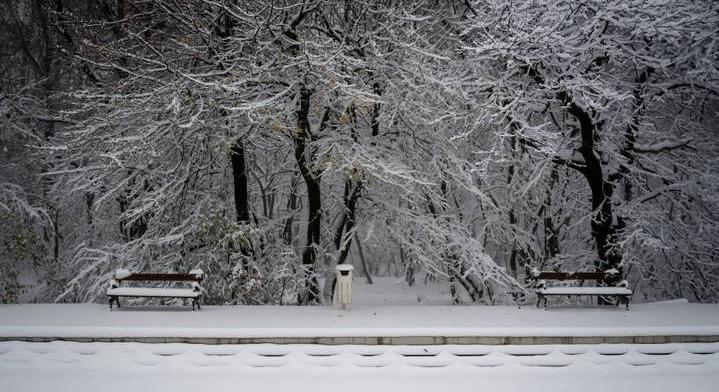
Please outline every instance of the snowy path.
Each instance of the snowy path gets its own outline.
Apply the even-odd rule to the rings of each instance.
[[[621,308],[575,307],[557,307],[546,310],[530,307],[493,306],[358,306],[349,311],[342,311],[323,306],[307,307],[285,306],[209,306],[194,312],[186,307],[171,306],[157,307],[136,306],[110,312],[106,306],[95,304],[50,304],[0,305],[0,340],[25,337],[72,338],[197,338],[215,339],[217,343],[240,341],[253,343],[252,338],[375,337],[557,337],[657,337],[668,336],[689,337],[710,337],[710,342],[719,335],[719,304],[657,303],[653,304],[638,304],[628,311]],[[658,343],[651,340],[587,341],[583,343]],[[450,340],[418,343],[468,343],[499,344],[503,342]],[[199,343],[204,341],[187,339],[173,341]],[[348,343],[372,344],[359,339]],[[550,340],[543,343],[566,343],[560,340]],[[305,343],[287,340],[280,343]],[[521,344],[530,343],[522,341],[511,342]],[[384,339],[384,343],[397,343]],[[272,343],[276,340],[259,340]]]
[[[479,345],[429,346],[332,346],[310,345],[217,345],[53,342],[48,343],[0,342],[0,383],[5,391],[175,391],[332,391],[362,391],[405,390],[414,392],[468,390],[603,391],[619,388],[640,391],[714,391],[719,383],[719,343],[630,345],[483,346]]]

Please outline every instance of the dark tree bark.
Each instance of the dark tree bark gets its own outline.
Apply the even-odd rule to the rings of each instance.
[[[585,167],[581,171],[588,183],[592,194],[591,200],[593,213],[591,225],[592,233],[596,243],[599,260],[596,264],[596,268],[603,272],[611,269],[615,269],[620,272],[612,279],[603,283],[614,284],[621,280],[622,270],[621,264],[622,260],[622,254],[615,246],[617,242],[618,231],[616,226],[613,222],[614,215],[611,201],[614,190],[614,184],[605,180],[602,164],[595,148],[595,140],[598,136],[597,132],[600,125],[594,123],[589,113],[571,100],[566,93],[560,93],[568,105],[568,110],[579,122],[582,143],[579,151],[584,160]]]
[[[294,155],[307,189],[308,199],[308,218],[306,243],[302,258],[302,263],[305,275],[305,290],[298,295],[298,303],[303,305],[317,303],[321,300],[319,284],[315,271],[318,250],[320,245],[321,225],[321,198],[320,177],[319,173],[314,173],[307,161],[307,157],[312,155],[308,145],[312,138],[311,128],[309,119],[310,109],[310,101],[313,91],[307,87],[305,81],[300,81],[299,94],[296,111],[297,123],[297,130],[292,136],[294,147]],[[283,35],[292,43],[285,49],[293,56],[298,57],[301,53],[297,28],[309,13],[313,12],[314,8],[306,9],[304,3],[294,18],[288,23]],[[329,117],[329,109],[326,109],[321,122],[320,131],[325,126]]]
[[[581,141],[581,145],[578,150],[584,161],[582,165],[559,161],[583,174],[588,183],[591,193],[591,204],[593,213],[591,224],[591,233],[597,246],[598,260],[594,265],[597,270],[603,272],[613,269],[619,271],[600,283],[610,285],[618,283],[623,277],[622,261],[623,257],[622,252],[616,246],[620,229],[614,221],[614,214],[611,202],[615,187],[614,183],[606,179],[596,143],[599,138],[602,123],[595,123],[589,110],[578,105],[567,91],[560,91],[556,93],[556,98],[561,101],[565,109],[571,115],[578,121]],[[539,85],[545,85],[544,79],[535,67],[527,67],[527,73]],[[599,304],[609,303],[600,296]]]
[[[364,275],[368,284],[373,284],[373,281],[367,265],[363,250],[357,232],[354,232],[354,243],[357,248],[363,272]]]
[[[545,247],[545,260],[552,259],[560,253],[559,233],[559,229],[555,226],[553,218],[551,213],[552,201],[551,193],[554,186],[558,180],[558,169],[557,165],[554,165],[551,172],[549,185],[548,185],[545,204],[546,207],[544,215]]]
[[[238,222],[247,224],[250,220],[250,216],[248,198],[248,183],[245,160],[245,152],[244,143],[242,138],[236,138],[232,144],[230,156],[231,158],[233,179],[234,183],[234,198],[236,217]]]
[[[312,92],[304,86],[301,86],[297,112],[297,118],[298,132],[293,136],[295,158],[307,189],[309,207],[306,244],[302,258],[302,262],[305,273],[305,292],[300,295],[299,304],[306,304],[317,303],[320,298],[320,292],[318,280],[315,271],[318,250],[320,245],[321,225],[321,198],[320,177],[314,173],[308,164],[306,156],[308,149],[307,143],[311,140],[311,133],[309,119],[310,100]],[[329,114],[325,112],[324,124]]]
[[[399,250],[400,262],[405,270],[405,279],[407,283],[410,288],[415,283],[414,268],[413,264],[412,264],[411,260],[406,260],[409,259],[405,255],[404,247],[400,245]]]
[[[517,269],[518,247],[516,239],[514,239],[510,253],[509,265],[512,275],[516,280],[518,277]],[[510,138],[510,146],[512,150],[512,155],[516,154],[516,138],[517,140],[516,132],[518,125],[513,120],[510,125],[510,132],[512,132],[512,136]],[[517,221],[513,205],[511,206],[508,213],[509,224],[512,229],[516,227]],[[508,168],[507,181],[507,185],[511,190],[511,186],[515,173],[515,166],[513,162]]]
[[[293,239],[293,233],[294,215],[298,208],[298,203],[297,188],[300,176],[295,175],[293,178],[290,185],[289,194],[287,204],[287,210],[292,212],[288,218],[285,221],[282,233],[281,235],[284,240],[284,244],[288,246],[292,245]]]
[[[362,185],[362,181],[353,181],[348,178],[345,182],[345,186],[343,202],[344,207],[343,216],[339,227],[335,234],[335,243],[336,249],[341,252],[338,257],[337,264],[344,264],[349,253],[352,240],[351,236],[355,226],[356,206],[361,193]]]
[[[241,224],[250,224],[250,215],[248,199],[248,180],[246,168],[244,142],[242,138],[238,137],[233,142],[230,153],[234,187],[234,201],[237,221]],[[245,272],[242,276],[247,276],[250,271],[250,259],[254,254],[252,241],[249,237],[245,240],[238,244],[240,253],[243,255],[242,262],[243,271]]]

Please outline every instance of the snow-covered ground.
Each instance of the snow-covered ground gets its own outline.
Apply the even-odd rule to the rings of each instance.
[[[205,338],[403,337],[586,337],[667,336],[716,338],[719,334],[719,304],[692,304],[682,300],[657,303],[634,304],[629,312],[621,307],[573,306],[552,305],[548,310],[531,306],[449,306],[447,294],[437,285],[410,287],[381,278],[375,286],[358,285],[351,310],[340,310],[327,306],[204,306],[200,312],[178,305],[128,306],[112,311],[104,304],[42,304],[0,305],[0,391],[213,391],[401,391],[573,391],[606,391],[618,389],[637,391],[714,391],[719,383],[719,343],[527,345],[338,345],[246,344],[226,345],[55,341],[43,343],[11,341],[15,338],[74,339]]]
[[[57,392],[100,391],[290,391],[414,391],[502,391],[506,390],[607,392],[613,390],[636,391],[715,391],[719,381],[719,344],[601,345],[511,346],[344,346],[300,345],[219,345],[55,342],[49,343],[0,342],[0,385],[3,391],[53,391]]]
[[[0,305],[0,337],[211,337],[245,338],[262,337],[341,337],[384,336],[389,337],[412,336],[656,336],[675,335],[719,335],[719,304],[670,303],[636,304],[628,311],[621,307],[552,307],[546,310],[532,306],[458,306],[356,305],[345,311],[326,306],[301,307],[289,306],[204,306],[201,311],[192,311],[189,306],[129,306],[111,312],[106,304],[46,304]]]

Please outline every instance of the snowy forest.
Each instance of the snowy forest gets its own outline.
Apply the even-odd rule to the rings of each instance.
[[[708,0],[255,0],[3,0],[0,11],[0,302],[100,302],[115,269],[174,273],[201,267],[207,304],[327,304],[336,264],[353,263],[357,280],[391,276],[408,285],[439,284],[449,287],[454,303],[515,304],[532,296],[525,283],[532,270],[617,271],[605,286],[627,279],[637,301],[683,298],[698,302],[719,302],[719,2]]]

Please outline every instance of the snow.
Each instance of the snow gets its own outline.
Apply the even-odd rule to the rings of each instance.
[[[607,345],[484,346],[478,345],[414,346],[229,345],[110,343],[52,342],[48,343],[0,342],[0,383],[6,391],[31,391],[50,390],[58,392],[95,391],[250,391],[381,391],[467,391],[471,390],[504,391],[516,390],[605,392],[609,390],[664,391],[712,391],[719,382],[719,344]]]
[[[240,338],[267,337],[289,337],[446,336],[450,337],[481,336],[587,336],[614,336],[719,335],[719,304],[669,303],[658,304],[634,304],[630,310],[614,307],[564,307],[556,305],[546,310],[532,306],[483,306],[369,305],[354,301],[350,312],[326,306],[303,307],[295,306],[203,306],[202,310],[193,312],[189,306],[125,306],[111,313],[105,304],[46,304],[0,305],[0,337],[149,337],[217,337]]]
[[[589,295],[631,295],[632,291],[625,287],[571,287],[568,286],[564,287],[550,287],[537,290],[538,293],[549,295],[578,295],[582,294]]]
[[[121,280],[126,278],[130,276],[131,274],[131,272],[129,270],[125,269],[117,269],[115,272],[115,279],[117,279]]]
[[[46,304],[0,305],[0,384],[3,391],[30,391],[51,390],[59,392],[94,391],[271,391],[398,391],[427,392],[482,389],[492,391],[606,391],[616,389],[659,392],[683,390],[710,391],[719,383],[719,343],[534,345],[412,345],[351,345],[247,344],[225,345],[98,342],[87,343],[58,341],[38,343],[1,340],[26,337],[71,338],[193,337],[200,338],[244,337],[481,336],[614,336],[719,335],[719,304],[696,304],[678,300],[634,305],[631,311],[613,307],[581,306],[557,306],[547,310],[530,306],[448,306],[445,286],[418,284],[410,288],[394,279],[378,279],[374,285],[366,285],[361,278],[355,276],[352,310],[342,311],[329,306],[204,306],[202,311],[191,311],[189,306],[127,306],[111,312],[106,304]]]
[[[106,295],[123,296],[154,297],[192,298],[198,297],[201,293],[192,289],[162,288],[132,287],[121,287],[117,288],[109,288]]]

